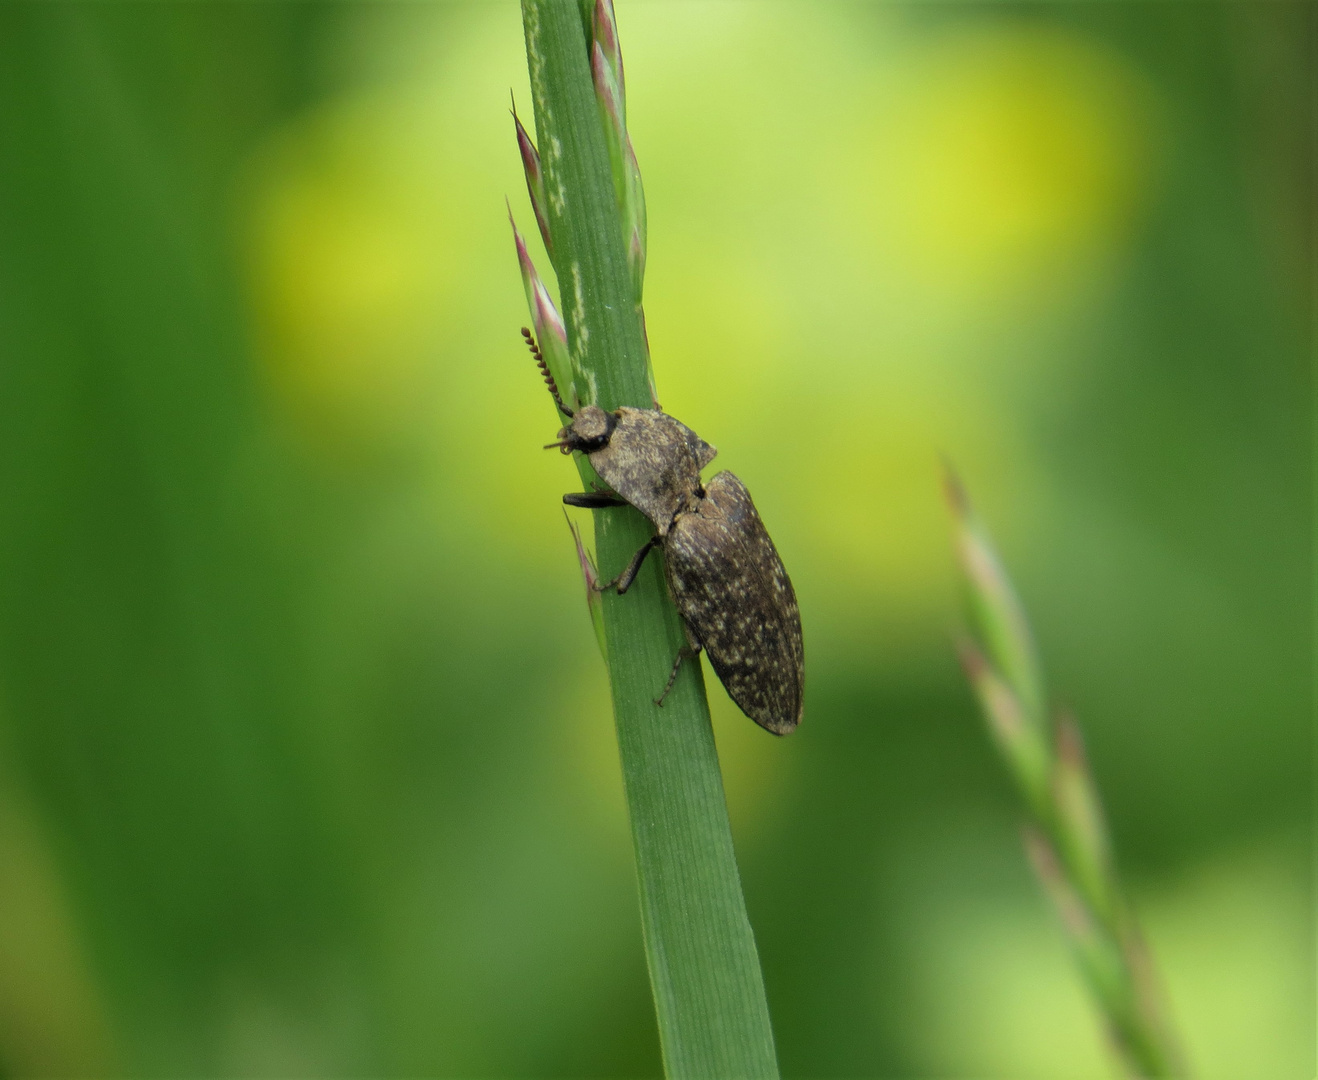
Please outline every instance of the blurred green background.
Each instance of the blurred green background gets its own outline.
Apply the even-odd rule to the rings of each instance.
[[[517,4],[202,3],[19,3],[0,6],[0,1062],[4,1076],[423,1077],[651,1077],[659,1072],[608,697],[558,496],[577,482],[561,457],[540,451],[556,421],[516,331],[527,320],[503,200],[533,233],[507,108],[510,86],[529,108]],[[1020,853],[1012,796],[952,656],[959,607],[937,472],[940,451],[962,468],[1031,608],[1055,694],[1081,717],[1129,883],[1201,1077],[1312,1077],[1310,290],[1313,8],[1303,4],[890,4],[619,0],[632,132],[650,203],[647,317],[663,405],[713,443],[753,491],[801,596],[808,660],[806,721],[790,740],[768,738],[710,685],[739,855],[788,1077],[1105,1077],[1110,1068],[1060,935]]]

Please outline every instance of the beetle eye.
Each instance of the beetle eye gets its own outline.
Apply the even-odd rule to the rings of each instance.
[[[601,449],[608,443],[617,423],[617,417],[595,406],[589,406],[579,411],[563,437],[571,443],[572,448],[588,453]]]

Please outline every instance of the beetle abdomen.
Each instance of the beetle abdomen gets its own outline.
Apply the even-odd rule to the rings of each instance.
[[[798,725],[802,711],[803,647],[799,612],[791,582],[744,485],[733,473],[724,471],[710,480],[696,510],[679,514],[665,540],[666,572],[674,601],[734,702],[754,721],[775,734],[788,734]]]

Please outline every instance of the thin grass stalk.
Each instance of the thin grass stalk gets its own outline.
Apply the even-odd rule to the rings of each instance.
[[[777,1077],[778,1069],[757,953],[742,894],[701,671],[699,664],[686,663],[662,709],[653,704],[685,639],[680,618],[667,595],[659,560],[652,555],[626,596],[605,593],[599,609],[635,853],[645,945],[666,1074],[684,1080]],[[563,341],[556,341],[555,313],[518,237],[529,301],[548,368],[567,399],[612,409],[622,405],[654,407],[639,295],[644,252],[643,209],[626,206],[627,193],[638,188],[640,175],[626,172],[617,184],[614,170],[635,167],[625,130],[606,131],[605,122],[621,123],[621,69],[611,6],[567,0],[522,0],[538,150],[521,129],[519,143],[538,220],[542,220],[563,304]],[[594,511],[599,579],[612,579],[653,533],[649,521],[629,507]],[[602,101],[592,71],[592,55],[609,80],[614,102]],[[614,40],[597,50],[593,36],[600,20],[606,18]],[[577,465],[587,490],[595,477],[579,454]],[[595,572],[581,547],[577,551],[589,583]],[[625,153],[610,153],[610,141],[621,138]]]
[[[1126,1075],[1133,1078],[1183,1077],[1188,1074],[1147,949],[1119,881],[1098,790],[1084,753],[1080,730],[1072,716],[1049,709],[1040,664],[1025,612],[985,529],[973,511],[962,486],[949,469],[947,491],[972,619],[978,640],[964,639],[960,648],[963,666],[979,699],[992,737],[1018,789],[1026,817],[1022,835],[1031,865],[1057,911],[1072,952],[1102,1019],[1108,1040]]]

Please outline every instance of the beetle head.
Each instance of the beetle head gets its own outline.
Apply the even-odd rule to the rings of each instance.
[[[617,424],[617,416],[594,405],[587,405],[577,410],[571,424],[559,430],[559,442],[549,444],[546,448],[557,447],[565,454],[578,450],[589,454],[606,446]]]

